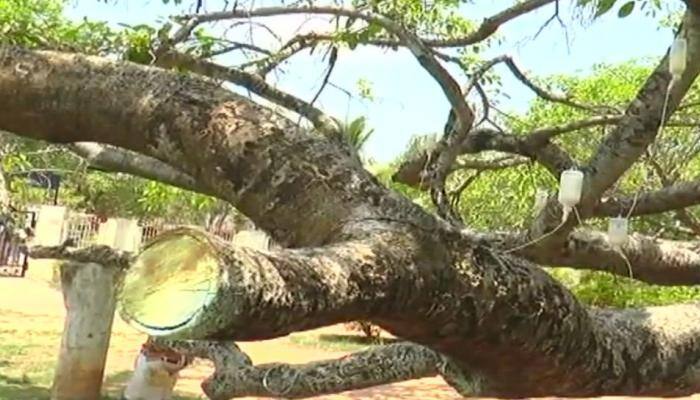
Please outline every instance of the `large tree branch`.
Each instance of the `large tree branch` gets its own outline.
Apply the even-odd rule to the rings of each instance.
[[[399,38],[400,42],[407,47],[419,63],[431,76],[438,83],[450,104],[456,118],[453,136],[442,142],[430,169],[432,173],[429,180],[432,184],[432,192],[434,201],[441,215],[455,221],[459,220],[459,216],[452,209],[447,201],[444,184],[448,171],[457,156],[454,144],[458,143],[470,132],[474,119],[474,114],[466,102],[463,93],[458,84],[446,69],[438,62],[431,49],[427,46],[416,36],[392,20],[380,14],[341,7],[307,6],[309,7],[270,7],[245,10],[233,10],[194,16],[190,18],[201,23],[230,19],[260,17],[294,14],[326,14],[356,18],[379,25]]]
[[[214,362],[215,372],[202,383],[203,392],[212,400],[226,400],[239,397],[254,396],[293,399],[337,393],[350,390],[356,390],[379,385],[434,376],[441,374],[457,389],[463,391],[465,396],[477,394],[479,384],[477,380],[467,380],[459,374],[459,368],[454,366],[443,356],[425,347],[407,342],[375,347],[368,350],[358,352],[336,360],[327,360],[298,365],[276,364],[253,365],[249,357],[238,348],[234,343],[197,341],[175,341],[155,338],[154,342],[192,357],[204,358]]]
[[[202,192],[202,188],[198,186],[193,178],[179,171],[171,166],[151,157],[144,156],[135,152],[92,142],[79,142],[67,145],[68,149],[83,158],[93,167],[112,172],[121,172],[164,183],[196,192]]]
[[[569,267],[583,270],[602,271],[631,278],[651,284],[660,285],[694,285],[700,283],[700,242],[667,240],[634,233],[629,236],[628,241],[623,247],[617,247],[611,244],[606,233],[588,230],[578,230],[569,234],[565,242],[560,247],[543,250],[532,246],[523,246],[523,236],[516,232],[494,232],[484,233],[466,229],[459,232],[468,242],[481,243],[495,247],[517,255],[539,264],[555,267]]]
[[[680,395],[700,390],[700,381],[693,373],[698,363],[700,328],[686,321],[700,316],[695,305],[624,312],[590,311],[580,306],[569,292],[534,265],[465,240],[411,202],[388,191],[347,157],[338,145],[305,131],[270,111],[205,80],[146,67],[63,54],[3,48],[0,53],[0,129],[55,142],[95,141],[127,148],[174,165],[222,198],[229,200],[282,243],[294,246],[322,246],[260,252],[233,246],[205,233],[166,235],[139,255],[125,277],[122,310],[143,329],[159,335],[178,334],[194,339],[252,340],[276,337],[294,331],[350,320],[369,320],[403,338],[449,356],[458,366],[472,368],[487,380],[486,394],[510,397],[546,395],[588,396],[601,394]],[[179,307],[154,319],[147,302],[164,298]],[[185,245],[194,243],[193,253]]]
[[[692,180],[694,181],[682,182],[668,186],[656,191],[647,192],[643,192],[633,196],[604,198],[593,210],[592,215],[612,217],[620,215],[627,215],[631,212],[632,216],[656,214],[668,211],[676,210],[700,204],[700,180]]]
[[[668,55],[664,58],[642,87],[625,112],[625,118],[605,138],[591,159],[587,172],[587,183],[582,200],[584,206],[589,207],[637,161],[647,148],[656,138],[661,120],[662,110],[666,104],[666,119],[672,115],[700,72],[700,16],[688,11],[684,18],[683,28],[680,35],[688,40],[687,66],[682,78],[671,87],[667,105],[665,100],[670,81],[668,70]]]
[[[366,185],[369,173],[360,168],[338,143],[321,140],[311,132],[303,132],[292,122],[271,111],[206,80],[133,64],[117,64],[97,58],[49,52],[34,52],[4,46],[0,51],[0,128],[38,139],[66,143],[88,141],[106,143],[150,156],[171,165],[195,179],[201,189],[234,204],[260,227],[268,231],[279,244],[293,246],[326,242],[332,234],[341,234],[347,221],[368,217],[378,212],[379,205],[367,207],[366,200],[386,191],[377,183]],[[402,207],[410,201],[396,196],[388,199],[398,205],[393,209],[400,214],[406,212],[434,227],[435,221],[417,207]],[[316,207],[307,207],[317,199],[327,199]],[[50,103],[47,98],[61,99]],[[287,179],[295,183],[289,187]]]
[[[544,263],[554,266],[563,266],[581,269],[604,271],[652,284],[663,285],[696,285],[700,283],[700,243],[665,240],[653,238],[639,234],[630,235],[627,243],[621,248],[617,248],[610,243],[606,233],[591,231],[577,231],[570,234],[564,246],[557,251],[545,252],[531,248],[523,249],[520,254],[535,262]]]
[[[559,134],[586,127],[587,123],[573,123],[563,126],[544,128],[532,131],[529,135],[522,136],[518,135],[503,133],[492,129],[482,128],[470,132],[466,139],[455,147],[458,155],[479,153],[485,151],[496,151],[519,155],[536,161],[542,165],[556,177],[563,171],[575,165],[575,161],[560,147],[548,140],[550,138]],[[393,181],[417,187],[426,182],[424,174],[428,161],[428,153],[424,152],[415,155],[403,163],[392,177]]]
[[[265,252],[237,248],[199,231],[172,232],[141,252],[125,279],[121,311],[132,324],[152,335],[204,339],[259,340],[332,323],[357,319],[369,320],[399,336],[449,355],[460,366],[468,365],[487,379],[482,392],[487,396],[591,396],[604,394],[681,395],[700,390],[700,382],[692,371],[699,364],[700,327],[686,322],[700,316],[700,309],[697,305],[650,308],[632,311],[586,310],[552,278],[535,266],[482,247],[465,248],[461,242],[415,232],[410,239],[402,233],[406,225],[388,225],[388,231],[377,231],[365,240],[345,242],[322,248]],[[149,310],[167,298],[187,274],[196,274],[202,288],[210,287],[205,302],[184,301],[182,312],[167,319]],[[156,281],[163,291],[148,291]],[[191,255],[198,254],[198,265],[191,265]],[[184,300],[192,296],[182,291],[177,297]],[[512,363],[501,362],[506,353]],[[444,252],[434,252],[442,242]]]

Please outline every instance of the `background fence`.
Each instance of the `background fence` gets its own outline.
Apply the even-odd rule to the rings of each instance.
[[[28,269],[28,256],[24,239],[29,232],[35,228],[36,222],[36,213],[32,211],[26,211],[24,212],[16,212],[12,214],[14,228],[18,230],[24,236],[18,236],[17,232],[11,232],[6,225],[7,221],[0,221],[0,276],[4,276],[23,277]]]
[[[61,245],[69,239],[73,247],[84,247],[98,244],[133,252],[137,251],[146,243],[165,231],[181,226],[160,220],[141,221],[123,218],[102,218],[96,215],[71,211],[61,206],[37,206],[34,211],[23,212],[15,218],[16,227],[30,226],[34,228],[32,244],[50,246]],[[2,221],[0,221],[0,276],[24,276],[27,270],[29,261],[26,253],[24,240],[13,236],[3,229]],[[264,232],[255,230],[217,227],[212,233],[227,241],[240,245],[260,249],[268,249],[271,245],[270,238]]]

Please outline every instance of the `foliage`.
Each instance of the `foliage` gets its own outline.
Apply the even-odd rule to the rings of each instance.
[[[617,17],[624,18],[630,15],[634,10],[645,11],[652,15],[655,15],[657,11],[661,9],[662,4],[661,0],[625,0],[621,1],[615,0],[578,0],[578,5],[589,8],[594,12],[594,18],[596,18],[606,14],[614,10],[617,5]]]
[[[67,0],[0,0],[0,44],[7,44],[20,45],[25,47],[77,51],[90,54],[105,54],[113,48],[115,37],[105,22],[93,22],[85,20],[78,23],[70,21],[62,15],[63,8]]]
[[[553,268],[548,271],[571,290],[579,300],[589,305],[601,307],[607,306],[623,308],[630,307],[656,306],[695,301],[700,295],[700,289],[695,287],[681,286],[672,287],[647,284],[625,278],[618,277],[608,273],[573,270],[568,268]]]
[[[341,128],[342,130],[342,135],[348,143],[350,143],[357,152],[361,151],[365,144],[374,132],[374,129],[368,128],[366,123],[367,121],[365,117],[358,117],[350,122],[349,124],[343,124]]]

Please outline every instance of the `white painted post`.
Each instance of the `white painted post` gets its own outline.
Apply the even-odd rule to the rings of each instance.
[[[116,241],[118,226],[118,221],[112,218],[110,218],[99,226],[96,240],[96,244],[109,246],[114,247]]]
[[[119,218],[114,220],[117,222],[116,236],[114,246],[116,248],[125,251],[134,252],[138,250],[140,243],[140,228],[136,219],[130,219]]]
[[[100,396],[116,303],[116,287],[121,274],[117,268],[91,263],[87,264],[68,262],[61,265],[61,282],[65,305],[67,311],[65,321],[58,362],[55,373],[51,396],[51,400],[98,400]]]
[[[62,234],[64,224],[67,217],[67,209],[62,206],[52,206],[44,205],[39,208],[36,228],[35,228],[33,244],[36,245],[52,246],[61,244],[63,239]]]

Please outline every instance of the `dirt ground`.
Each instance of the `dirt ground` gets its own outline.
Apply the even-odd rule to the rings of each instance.
[[[50,346],[58,349],[65,310],[60,292],[49,287],[46,283],[28,279],[0,278],[0,327],[4,329],[13,328],[20,334],[29,330],[41,335],[41,340],[50,342]],[[329,396],[320,396],[315,399],[335,400],[364,399],[382,400],[387,399],[432,399],[441,400],[456,399],[460,397],[439,378],[430,378],[389,385]],[[294,344],[287,337],[274,340],[250,343],[240,343],[242,349],[257,363],[279,362],[300,363],[323,359],[340,357],[348,353],[327,351]],[[105,376],[107,387],[121,384],[132,367],[135,356],[145,336],[132,329],[117,317],[115,321]],[[198,383],[210,373],[209,366],[203,363],[198,363],[183,371],[176,388],[177,394],[203,396]],[[338,333],[343,327],[332,327],[323,329],[329,333]],[[45,354],[48,362],[58,353]]]

